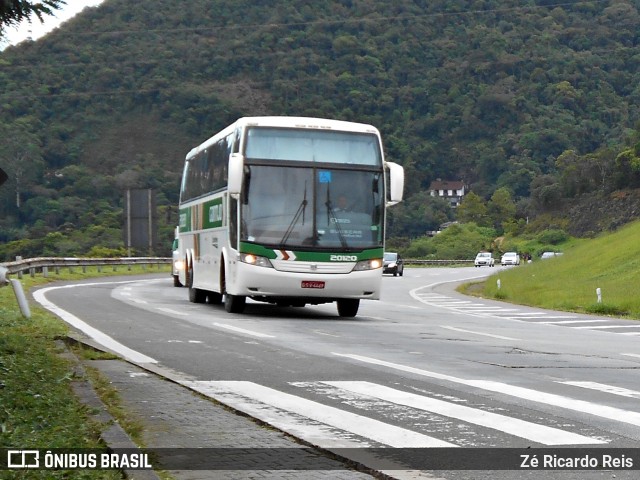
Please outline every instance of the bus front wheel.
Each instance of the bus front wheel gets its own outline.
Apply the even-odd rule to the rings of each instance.
[[[226,293],[225,296],[225,310],[229,313],[242,313],[245,307],[246,301],[246,296],[233,295]]]
[[[359,307],[360,299],[338,299],[337,302],[337,308],[339,316],[344,317],[356,317]]]

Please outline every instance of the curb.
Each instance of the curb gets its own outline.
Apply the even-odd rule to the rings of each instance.
[[[122,428],[117,421],[108,411],[106,406],[99,397],[88,379],[82,362],[68,347],[66,341],[84,345],[90,348],[94,347],[73,336],[69,336],[64,339],[57,340],[56,344],[62,351],[59,356],[69,361],[72,366],[74,380],[71,383],[72,390],[83,405],[87,406],[90,412],[96,412],[90,415],[93,420],[105,426],[99,438],[107,445],[108,449],[139,449],[138,446]],[[141,470],[121,469],[127,479],[138,480],[161,480],[154,470]]]

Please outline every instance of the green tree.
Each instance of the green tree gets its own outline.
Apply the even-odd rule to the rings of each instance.
[[[0,3],[0,30],[4,26],[17,24],[25,20],[30,20],[34,14],[42,22],[45,15],[53,15],[55,10],[59,9],[66,4],[66,0],[44,0],[37,2],[22,0],[2,0]]]
[[[13,204],[18,211],[21,207],[23,194],[41,177],[43,165],[40,139],[33,132],[33,125],[24,119],[8,125],[0,125],[0,158],[5,166],[9,177],[9,184],[14,195]]]
[[[473,223],[484,226],[488,226],[489,222],[487,207],[483,199],[472,191],[465,196],[460,204],[457,208],[457,217],[460,222],[465,223]]]
[[[487,208],[487,212],[494,228],[501,234],[504,230],[504,225],[510,222],[514,221],[516,212],[516,205],[512,198],[511,192],[507,188],[503,187],[495,191],[488,203]]]

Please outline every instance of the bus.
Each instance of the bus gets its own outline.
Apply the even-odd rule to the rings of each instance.
[[[336,302],[339,316],[352,317],[357,315],[361,299],[380,299],[385,233],[385,208],[402,200],[404,170],[400,165],[385,161],[380,133],[371,125],[324,119],[299,117],[248,117],[240,119],[190,151],[186,156],[181,185],[179,212],[180,283],[188,288],[190,302],[222,304],[229,313],[243,313],[247,298],[287,306],[299,306]]]

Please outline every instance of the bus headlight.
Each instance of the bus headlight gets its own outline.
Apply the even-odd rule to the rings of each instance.
[[[371,259],[369,260],[364,260],[357,263],[352,271],[359,271],[374,270],[382,267],[382,259]]]
[[[268,258],[252,254],[242,253],[244,254],[240,254],[240,261],[247,264],[252,265],[270,268],[274,268]]]
[[[177,271],[183,270],[184,266],[184,262],[181,260],[176,260],[174,263],[174,269]]]

